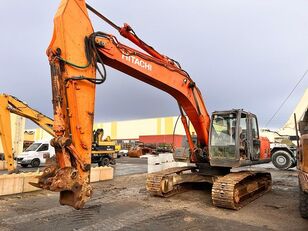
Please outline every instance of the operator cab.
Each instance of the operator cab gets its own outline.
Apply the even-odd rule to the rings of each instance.
[[[209,154],[211,166],[234,167],[256,164],[260,159],[260,143],[257,119],[254,114],[238,109],[227,111],[217,111],[212,114],[209,141]]]

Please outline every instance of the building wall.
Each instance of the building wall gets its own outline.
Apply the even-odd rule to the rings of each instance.
[[[113,139],[139,139],[139,136],[146,135],[169,135],[173,134],[174,127],[177,119],[177,117],[162,117],[160,118],[154,118],[134,120],[121,121],[103,122],[99,122],[94,124],[94,129],[103,128],[104,130],[104,137],[109,136]],[[33,141],[42,140],[49,140],[53,137],[40,128],[36,128],[38,129],[34,129],[35,133]],[[181,120],[179,119],[176,127],[175,134],[181,135],[185,135],[185,133]],[[194,129],[190,124],[190,132],[195,133]]]
[[[36,130],[35,128],[35,133],[34,137],[35,141],[44,140],[50,140],[54,137],[42,129],[41,128],[37,128]]]
[[[36,139],[34,139],[35,135],[35,129],[27,129],[26,131],[25,129],[24,136],[24,142],[32,142]]]
[[[182,146],[184,135],[147,135],[142,135],[139,137],[139,141],[142,142],[146,144],[158,144],[162,143],[169,144],[173,144],[175,148],[180,147]]]
[[[104,130],[104,136],[110,135],[112,139],[137,139],[141,136],[146,135],[169,135],[173,134],[174,127],[177,119],[177,117],[163,117],[159,118],[155,118],[134,120],[120,121],[97,123],[94,124],[94,129],[103,128]],[[185,135],[185,131],[182,124],[181,120],[179,119],[176,127],[175,134]],[[194,133],[195,132],[192,126],[190,124],[190,131]]]
[[[17,154],[22,152],[23,150],[24,133],[25,129],[25,118],[19,116],[14,114],[11,114],[11,123],[12,139],[12,143],[13,153],[15,153]],[[0,141],[0,153],[3,153],[2,141],[1,143]]]

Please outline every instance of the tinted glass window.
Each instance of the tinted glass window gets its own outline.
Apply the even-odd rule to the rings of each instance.
[[[40,151],[47,151],[49,146],[48,144],[44,144],[37,150]]]
[[[254,139],[258,139],[259,137],[258,130],[257,121],[255,117],[253,117],[252,120],[252,136]]]
[[[241,114],[240,124],[239,131],[239,136],[241,140],[242,138],[242,140],[247,138],[247,115],[245,114]]]
[[[236,119],[236,114],[232,113],[230,114],[220,115],[216,115],[214,116],[212,126],[212,130],[211,145],[227,146],[231,145],[235,145],[235,141],[236,123],[237,117]]]
[[[25,151],[26,152],[32,151],[36,151],[37,149],[41,144],[42,143],[34,143],[30,145]]]

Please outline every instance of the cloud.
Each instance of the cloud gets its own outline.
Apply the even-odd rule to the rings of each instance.
[[[307,1],[286,1],[270,0],[266,1],[254,0],[249,1],[241,0],[229,1],[225,0],[209,1],[194,0],[190,1],[161,0],[144,2],[140,0],[124,1],[89,1],[89,3],[119,25],[127,21],[140,37],[159,51],[179,61],[184,69],[188,71],[201,90],[209,111],[243,108],[257,114],[261,125],[266,123],[308,67],[308,30]],[[58,6],[58,1],[20,1],[14,0],[3,2],[0,11],[0,26],[2,33],[0,40],[1,57],[0,55],[1,80],[0,91],[16,96],[47,115],[52,116],[50,77],[49,68],[45,50],[49,43],[53,28],[52,20]],[[165,93],[108,67],[108,78],[105,84],[97,88],[95,121],[119,120],[174,115],[179,113],[175,100]],[[308,85],[308,77],[306,77],[270,126],[280,128],[288,118]],[[112,28],[90,14],[95,30],[105,31],[120,37]],[[123,38],[119,40],[128,43]]]

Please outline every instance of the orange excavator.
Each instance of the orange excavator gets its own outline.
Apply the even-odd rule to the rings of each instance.
[[[106,65],[166,92],[177,100],[190,149],[190,162],[196,165],[192,167],[174,168],[147,175],[146,187],[152,195],[169,196],[177,192],[188,182],[208,182],[213,183],[212,195],[214,205],[227,208],[237,209],[271,189],[271,177],[269,173],[244,171],[231,173],[231,168],[269,162],[270,158],[269,144],[268,140],[259,137],[257,118],[254,114],[240,110],[218,111],[213,113],[211,119],[206,109],[201,93],[196,84],[186,71],[182,69],[178,62],[158,52],[140,39],[128,24],[119,27],[82,0],[62,0],[54,19],[54,30],[52,39],[47,51],[51,69],[51,77],[53,98],[54,120],[53,130],[57,136],[50,142],[56,149],[56,163],[45,169],[36,186],[48,190],[60,192],[60,203],[80,210],[92,194],[92,188],[89,182],[89,178],[91,159],[91,142],[94,113],[95,91],[96,85],[104,82],[106,78]],[[103,32],[94,32],[87,9],[116,29],[121,35],[139,47],[143,52],[121,44],[114,35]],[[193,141],[189,128],[187,118],[191,121],[197,135],[197,142]],[[96,78],[96,70],[99,74],[101,78]]]

